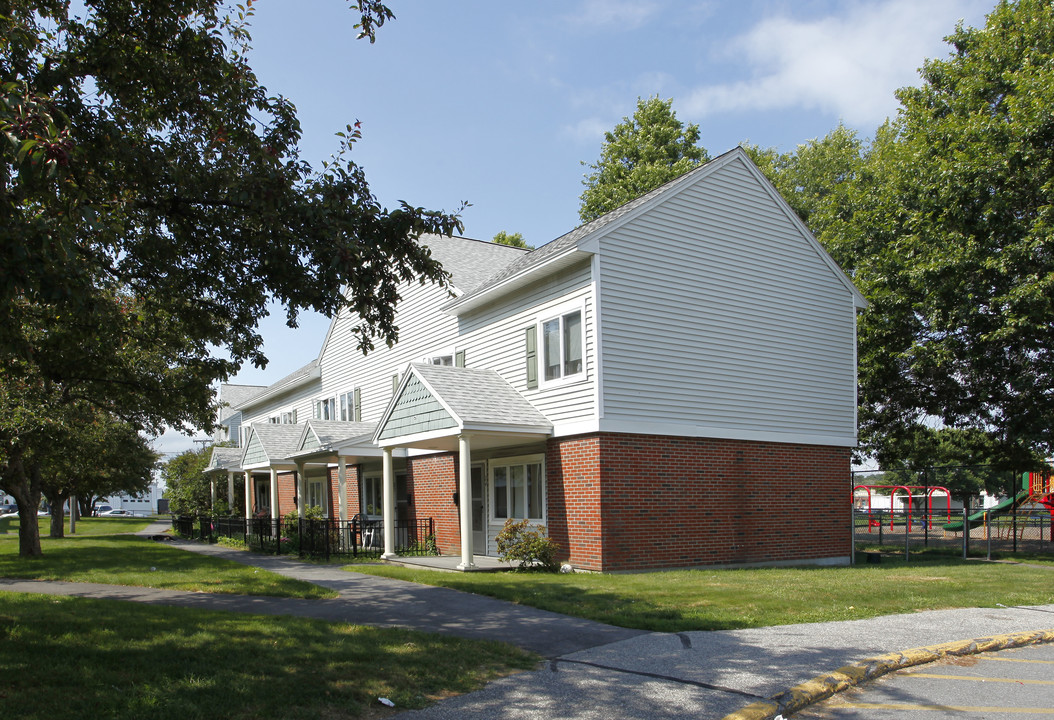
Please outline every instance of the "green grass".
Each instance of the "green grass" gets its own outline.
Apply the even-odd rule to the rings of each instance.
[[[885,557],[881,564],[823,568],[775,568],[732,570],[702,570],[628,574],[448,573],[393,566],[354,566],[349,570],[457,589],[620,626],[662,632],[735,629],[799,623],[857,619],[930,609],[1054,603],[1054,572],[1020,565],[968,562],[950,558],[908,563]]]
[[[18,534],[0,535],[0,577],[98,583],[205,592],[304,598],[336,598],[336,593],[322,587],[230,561],[186,551],[147,538],[130,535],[81,535],[78,526],[78,536],[61,539],[41,538],[42,557],[26,558],[18,556]]]
[[[539,658],[505,644],[463,640],[399,629],[377,629],[286,617],[267,617],[176,608],[159,608],[131,603],[0,593],[0,691],[5,717],[45,720],[58,717],[150,720],[349,718],[387,715],[376,699],[391,698],[397,710],[423,707],[435,699],[477,689],[490,679],[535,666]]]

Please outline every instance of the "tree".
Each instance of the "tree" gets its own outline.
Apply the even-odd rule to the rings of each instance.
[[[1054,123],[1054,7],[1048,2],[999,2],[982,29],[958,27],[948,40],[954,50],[947,58],[924,63],[921,87],[900,89],[901,113],[874,141],[868,163],[872,178],[861,190],[865,201],[855,220],[860,235],[871,237],[872,249],[861,257],[855,276],[872,305],[861,321],[860,342],[863,432],[880,447],[926,423],[987,433],[994,441],[993,456],[1006,467],[1029,468],[1037,455],[1054,453],[1054,239]]]
[[[66,500],[70,500],[71,512],[75,512],[74,503],[86,496],[91,499],[117,493],[138,494],[148,488],[158,456],[150,447],[146,439],[129,424],[119,420],[86,404],[82,404],[84,418],[70,429],[66,439],[59,444],[46,466],[46,474],[41,483],[43,494],[51,509],[51,537],[63,537],[63,505]]]
[[[497,233],[493,238],[493,242],[497,244],[501,244],[524,249],[533,249],[533,246],[526,243],[521,233],[518,232],[510,234],[503,230]]]
[[[681,123],[672,109],[672,99],[662,100],[656,96],[646,100],[638,98],[637,107],[632,119],[625,117],[611,132],[606,132],[598,163],[587,166],[593,171],[584,177],[579,215],[583,222],[588,222],[638,197],[684,173],[708,159],[707,150],[698,145],[700,133],[698,125]]]
[[[165,496],[170,499],[170,511],[179,515],[195,515],[207,513],[211,510],[211,487],[210,482],[204,471],[208,466],[212,450],[211,446],[199,449],[186,451],[173,458],[162,466],[161,474],[166,486]]]
[[[360,124],[349,125],[334,156],[317,171],[299,157],[300,128],[291,102],[268,94],[246,62],[253,0],[226,17],[218,0],[157,3],[134,0],[97,0],[74,12],[63,2],[0,1],[0,304],[0,402],[0,485],[30,509],[39,504],[41,462],[51,438],[62,436],[67,407],[85,401],[151,433],[168,424],[178,428],[209,427],[213,419],[209,384],[230,376],[243,362],[265,365],[257,324],[273,298],[284,306],[291,327],[305,307],[331,315],[346,306],[359,315],[358,344],[363,351],[398,338],[394,322],[399,283],[413,279],[445,285],[447,274],[416,239],[422,232],[450,233],[462,227],[456,215],[402,205],[393,211],[380,206],[348,151],[361,134]],[[376,0],[357,3],[359,36],[370,39],[393,14]],[[23,522],[22,554],[39,554],[39,543]]]

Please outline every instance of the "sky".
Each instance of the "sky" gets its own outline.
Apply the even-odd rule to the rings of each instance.
[[[943,39],[960,23],[981,27],[995,0],[532,0],[528,3],[493,0],[387,0],[397,18],[378,29],[376,43],[356,39],[355,14],[340,0],[257,0],[249,28],[253,38],[250,62],[261,85],[295,103],[302,128],[301,157],[317,167],[338,149],[336,133],[359,120],[363,135],[350,157],[364,169],[372,190],[384,207],[395,208],[402,200],[414,206],[452,211],[465,202],[463,236],[488,240],[501,230],[520,233],[537,247],[577,227],[582,179],[599,156],[604,133],[634,112],[638,98],[672,99],[677,118],[700,126],[702,144],[713,157],[745,142],[786,151],[825,135],[842,121],[865,139],[898,110],[895,89],[919,83],[918,71],[925,59],[945,57],[950,49]],[[267,385],[316,358],[330,322],[322,316],[303,315],[297,330],[286,328],[280,307],[260,326],[269,363],[264,369],[244,367],[230,382]],[[189,438],[171,431],[154,441],[156,449],[171,454],[194,446]]]

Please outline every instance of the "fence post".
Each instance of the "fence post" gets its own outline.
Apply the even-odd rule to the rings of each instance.
[[[856,509],[855,504],[851,504],[851,565],[855,565],[855,540],[856,518]]]
[[[987,542],[987,560],[991,561],[992,557],[991,528],[991,513],[990,510],[985,512],[985,518]]]
[[[962,539],[962,558],[965,560],[968,556],[968,531],[969,499],[964,497],[963,514]]]
[[[911,523],[910,510],[908,510],[908,514],[906,518],[905,525],[905,562],[910,561],[910,531]]]

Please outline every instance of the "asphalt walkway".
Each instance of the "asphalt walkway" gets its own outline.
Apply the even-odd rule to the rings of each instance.
[[[884,654],[967,639],[1043,630],[1054,638],[1054,606],[931,611],[854,621],[793,625],[734,631],[657,633],[629,630],[450,590],[346,572],[336,567],[299,562],[289,558],[259,555],[204,544],[173,541],[183,549],[226,558],[334,589],[341,595],[334,600],[302,600],[180,592],[118,586],[32,581],[0,580],[0,590],[105,598],[265,614],[290,614],[358,624],[407,627],[465,637],[503,640],[531,650],[549,659],[539,669],[497,680],[478,692],[444,700],[429,708],[404,714],[409,719],[561,718],[570,720],[638,718],[717,719],[754,704],[742,717],[772,717],[756,704],[829,671]]]

